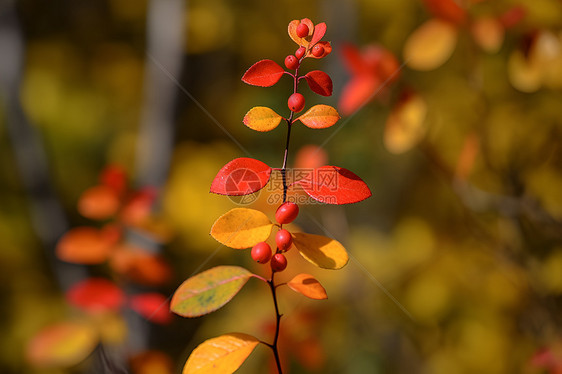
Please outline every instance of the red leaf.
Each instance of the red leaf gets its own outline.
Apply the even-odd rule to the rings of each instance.
[[[353,113],[367,103],[375,94],[381,83],[379,77],[363,74],[354,77],[351,81],[346,84],[342,91],[338,105],[338,108],[342,115],[346,116]]]
[[[345,67],[349,70],[351,74],[356,75],[367,73],[371,70],[366,64],[358,48],[353,45],[349,44],[344,44],[341,49],[341,53]]]
[[[327,25],[323,22],[314,26],[314,31],[310,44],[311,48],[313,46],[320,41],[325,34],[327,29]]]
[[[500,16],[499,19],[500,23],[507,29],[513,27],[519,23],[526,15],[527,11],[524,7],[518,5],[511,8]]]
[[[331,96],[333,89],[333,84],[331,79],[329,75],[322,71],[318,70],[314,70],[306,74],[305,78],[311,90],[316,93],[323,96]]]
[[[221,168],[212,182],[210,192],[223,195],[236,196],[247,195],[255,192],[263,188],[269,181],[272,168],[260,161],[250,158],[238,158],[231,161]]]
[[[296,183],[301,185],[305,192],[311,197],[319,202],[338,205],[354,203],[361,201],[371,196],[371,191],[362,179],[352,172],[346,169],[334,166],[325,166],[314,169],[314,171]]]
[[[284,72],[284,69],[274,61],[267,59],[258,62],[251,66],[245,73],[241,80],[246,83],[252,85],[264,87],[268,87],[272,86],[277,83],[280,79]]]
[[[109,310],[116,311],[124,304],[125,297],[123,291],[112,282],[103,278],[90,278],[76,284],[66,292],[66,298],[72,305],[90,312],[97,312]]]
[[[157,197],[158,193],[156,189],[152,187],[144,187],[134,193],[124,205],[120,213],[120,218],[124,224],[133,226],[142,225],[150,216],[153,204]]]
[[[438,17],[456,24],[463,24],[466,20],[467,16],[466,11],[462,8],[453,0],[423,0],[426,6],[431,13]]]
[[[130,308],[134,310],[148,320],[155,323],[162,324],[166,324],[170,322],[173,317],[169,311],[169,303],[166,297],[158,293],[146,293],[133,296],[130,299]]]

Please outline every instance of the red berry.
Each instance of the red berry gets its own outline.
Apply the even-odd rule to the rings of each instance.
[[[269,244],[265,242],[259,242],[252,248],[251,253],[252,259],[261,264],[266,263],[270,260],[272,253],[271,248]]]
[[[324,55],[325,51],[324,47],[322,45],[318,44],[316,44],[312,49],[312,54],[316,57],[320,57]]]
[[[299,208],[298,205],[292,202],[286,202],[281,205],[278,208],[275,215],[276,221],[280,224],[286,224],[292,222],[297,216],[299,212]]]
[[[296,59],[300,59],[305,55],[306,49],[305,47],[301,47],[296,50],[295,55],[298,58]]]
[[[309,34],[309,27],[305,24],[304,23],[300,23],[297,27],[296,29],[296,33],[298,37],[303,38],[308,36]]]
[[[294,70],[298,67],[298,59],[293,55],[288,55],[285,59],[284,64],[285,62],[285,66],[289,69]]]
[[[303,95],[299,93],[294,93],[289,97],[288,101],[288,105],[289,109],[293,112],[298,112],[302,111],[305,105],[305,100]]]
[[[285,229],[280,229],[277,233],[275,238],[276,244],[279,250],[284,252],[285,251],[286,251],[291,247],[292,243],[292,237],[289,231]]]
[[[280,272],[286,269],[287,265],[287,261],[286,257],[282,254],[281,253],[277,253],[272,257],[271,262],[271,267],[274,272]]]

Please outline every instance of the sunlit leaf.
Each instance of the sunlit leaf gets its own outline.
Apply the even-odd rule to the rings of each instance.
[[[231,161],[221,168],[212,182],[210,192],[223,195],[236,196],[247,195],[255,192],[263,188],[269,181],[272,168],[258,160],[250,158],[238,158]]]
[[[274,61],[266,59],[258,62],[251,66],[245,73],[241,79],[246,83],[252,85],[264,87],[268,87],[272,86],[278,82],[284,73],[284,69]]]
[[[288,287],[297,292],[312,299],[322,300],[323,299],[327,299],[326,291],[319,281],[317,280],[311,275],[302,273],[296,276],[287,283]]]
[[[340,118],[340,117],[336,109],[330,106],[320,104],[312,107],[302,115],[295,120],[300,120],[304,125],[310,128],[317,129],[322,129],[327,128],[335,124]]]
[[[345,249],[339,242],[330,238],[324,236],[302,233],[293,233],[293,243],[303,257],[313,264],[321,268],[337,270],[341,268],[347,264],[349,258]]]
[[[114,243],[110,240],[98,229],[91,227],[79,227],[69,230],[58,242],[56,248],[56,254],[61,260],[73,263],[86,264],[98,264],[107,260],[113,248]]]
[[[508,57],[507,67],[508,77],[510,82],[517,90],[528,93],[537,91],[541,87],[542,83],[543,70],[541,65],[537,59],[531,58],[527,59],[522,51],[516,50]]]
[[[322,203],[339,205],[359,202],[371,196],[371,191],[362,179],[352,172],[344,168],[333,166],[323,166],[314,170],[296,183],[300,185],[307,194],[314,199]]]
[[[80,214],[87,218],[96,220],[100,220],[109,218],[115,214],[119,208],[120,202],[118,194],[112,188],[102,185],[92,187],[83,192],[78,201],[78,210]]]
[[[503,43],[505,32],[504,26],[497,19],[490,17],[483,17],[474,20],[471,25],[471,31],[475,41],[484,51],[491,53],[495,53],[499,51]]]
[[[194,276],[183,282],[175,292],[172,298],[170,308],[175,313],[184,317],[198,317],[212,312],[220,308],[230,301],[254,274],[241,267],[235,266],[217,266]]]
[[[339,100],[338,107],[342,114],[348,116],[350,115],[367,103],[372,99],[377,91],[381,86],[382,82],[378,77],[369,75],[361,75],[356,77],[355,77],[344,87]]]
[[[250,248],[259,242],[267,240],[270,235],[273,225],[266,215],[260,211],[246,208],[234,208],[217,219],[213,225],[211,230],[211,234],[216,240],[225,245],[232,248],[239,249]]]
[[[431,19],[423,24],[410,35],[405,44],[403,52],[405,63],[413,69],[425,71],[432,70],[439,67],[449,59],[455,48],[457,41],[457,30],[453,25],[448,22],[436,19]]]
[[[192,352],[183,369],[183,374],[230,374],[235,372],[253,351],[260,341],[252,336],[241,333],[231,333],[207,340],[201,344]]]
[[[467,15],[465,10],[459,6],[455,0],[423,0],[428,10],[436,16],[445,20],[458,24],[462,24],[467,20]]]
[[[86,322],[68,321],[46,327],[33,337],[27,347],[27,356],[30,363],[35,366],[42,367],[66,367],[75,365],[84,360],[94,349],[98,343],[99,339],[98,335],[92,325]]]
[[[311,39],[314,32],[314,25],[310,19],[304,18],[301,22],[308,26],[309,30],[309,34],[303,38],[301,38],[297,35],[296,30],[301,21],[302,20],[294,20],[289,23],[288,28],[288,33],[291,39],[300,46],[308,47]]]
[[[259,106],[253,108],[248,111],[243,120],[243,123],[250,128],[257,131],[264,132],[270,131],[276,128],[279,124],[283,118],[274,111],[267,107],[263,107]]]
[[[413,93],[406,93],[392,110],[386,122],[384,137],[384,144],[389,151],[396,154],[402,153],[408,151],[422,139],[426,131],[425,120],[427,112],[427,105],[420,95]]]
[[[67,291],[66,296],[67,300],[73,305],[82,309],[92,312],[97,312],[110,310],[117,311],[124,305],[125,297],[123,291],[112,282],[104,278],[89,278],[74,285]]]
[[[331,79],[329,75],[322,71],[318,70],[315,70],[308,73],[304,76],[311,90],[316,93],[323,96],[331,96],[333,89],[333,84]]]
[[[314,26],[313,33],[310,43],[310,45],[314,46],[316,44],[323,38],[327,30],[327,25],[324,22],[317,24]]]
[[[141,315],[149,321],[160,324],[166,324],[170,322],[173,316],[169,313],[170,307],[167,299],[164,295],[157,293],[145,293],[132,296],[129,301],[130,308]]]

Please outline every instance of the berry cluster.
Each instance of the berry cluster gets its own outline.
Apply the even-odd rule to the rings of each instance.
[[[291,233],[287,230],[282,228],[282,225],[290,223],[295,220],[298,215],[299,211],[298,205],[292,202],[286,202],[279,206],[275,214],[276,220],[279,223],[280,227],[276,234],[275,238],[276,246],[277,246],[275,254],[272,255],[272,250],[270,245],[265,242],[259,242],[252,248],[251,253],[252,258],[257,262],[262,264],[268,263],[271,259],[270,265],[273,272],[282,272],[287,266],[287,259],[283,253],[289,250],[292,246],[293,239]]]

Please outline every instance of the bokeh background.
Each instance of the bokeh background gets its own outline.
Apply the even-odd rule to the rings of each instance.
[[[242,125],[243,116],[253,105],[269,106],[286,116],[290,79],[267,89],[244,85],[239,78],[251,64],[266,57],[280,63],[297,48],[286,33],[288,21],[304,18],[327,23],[333,51],[326,59],[304,62],[305,70],[322,69],[334,80],[334,96],[322,99],[303,87],[308,104],[325,103],[336,107],[349,100],[342,120],[330,129],[314,131],[300,126],[293,131],[290,162],[304,145],[321,145],[323,150],[301,154],[301,161],[313,164],[323,157],[362,176],[374,193],[370,199],[352,206],[304,205],[296,225],[307,232],[330,235],[345,244],[353,260],[341,271],[319,271],[292,252],[286,279],[300,271],[312,273],[325,285],[330,299],[318,303],[280,289],[283,323],[282,352],[291,373],[562,373],[561,307],[562,302],[562,4],[559,0],[433,1],[401,0],[294,1],[160,0],[3,0],[0,4],[0,332],[0,372],[5,373],[179,373],[190,351],[205,339],[232,331],[248,332],[269,340],[274,316],[269,293],[262,284],[251,282],[228,306],[204,318],[149,321],[155,309],[140,315],[131,301],[110,312],[91,312],[69,297],[67,291],[92,275],[113,281],[127,296],[151,291],[167,298],[191,274],[220,264],[241,265],[264,275],[267,270],[252,262],[248,252],[220,247],[207,233],[216,218],[241,202],[207,193],[211,181],[221,166],[235,157],[250,156],[280,168],[286,132],[283,126],[269,133],[257,133]],[[161,259],[134,282],[113,263],[75,264],[63,261],[54,253],[59,237],[78,226],[100,228],[107,221],[86,219],[77,207],[83,192],[96,184],[105,165],[119,165],[128,173],[131,191],[150,187],[150,218],[127,226],[121,240]],[[36,353],[31,343],[44,328],[73,320],[79,330],[65,342],[48,344]],[[375,79],[377,88],[361,95],[346,87],[358,74],[343,54],[344,48],[363,57],[365,79]],[[270,364],[270,353],[261,346],[241,368],[240,373],[265,373]],[[385,76],[368,50],[394,55],[401,71]],[[410,40],[421,25],[433,19],[447,20],[446,31]],[[269,206],[264,193],[252,204],[271,216],[276,206]],[[417,58],[429,60],[430,69],[414,65]],[[145,279],[158,270],[165,275],[149,282]]]

